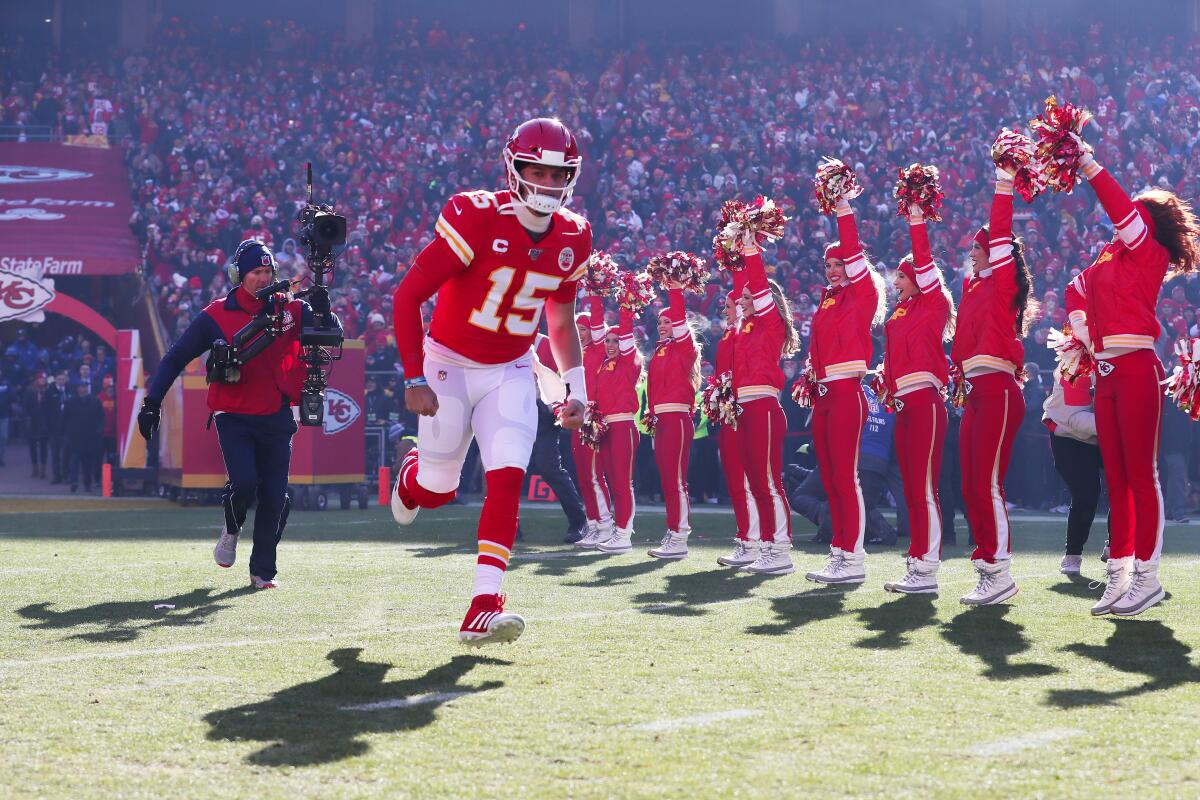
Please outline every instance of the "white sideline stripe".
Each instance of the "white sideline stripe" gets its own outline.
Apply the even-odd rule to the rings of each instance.
[[[262,638],[211,642],[202,642],[162,647],[108,652],[89,652],[36,659],[12,659],[0,660],[0,669],[9,668],[22,669],[33,666],[96,660],[114,660],[159,655],[169,655],[215,649],[222,649],[252,646],[257,647],[293,643],[342,641],[349,637],[370,638],[433,630],[445,631],[453,626],[443,622],[422,625],[381,629],[374,627],[354,629],[340,629],[313,635],[267,639]],[[527,621],[550,623],[614,617],[626,614],[650,612],[683,606],[679,603],[659,603],[606,611],[597,611],[539,617],[527,617]],[[825,591],[806,590],[804,586],[797,586],[797,592],[776,596],[749,595],[733,599],[693,604],[691,608],[705,608],[800,597],[811,600],[822,600],[840,591],[837,586]],[[1020,580],[1034,580],[1063,577],[1056,569],[1052,572],[1021,574],[1014,576]],[[978,577],[969,576],[961,579],[940,581],[941,586],[974,585]],[[855,595],[874,594],[891,597],[880,584],[875,587],[858,589]],[[1170,563],[1172,571],[1200,565],[1200,559]]]
[[[350,705],[338,707],[342,711],[368,712],[384,710],[409,708],[425,704],[446,702],[472,693],[470,692],[439,692],[405,698],[400,698],[363,704]]]
[[[968,751],[971,755],[984,757],[1010,755],[1028,749],[1081,735],[1083,731],[1076,729],[1051,729],[1023,736],[1015,737],[975,746]]]
[[[761,711],[749,709],[734,709],[726,711],[713,712],[686,717],[670,719],[661,719],[629,726],[632,730],[651,731],[659,732],[709,725],[729,720],[741,719],[758,715]]]

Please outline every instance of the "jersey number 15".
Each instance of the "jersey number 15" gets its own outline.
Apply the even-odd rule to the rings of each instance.
[[[498,312],[513,285],[516,270],[511,267],[502,267],[494,270],[488,277],[491,287],[482,305],[469,314],[469,322],[478,327],[497,333],[502,325],[508,333],[518,336],[528,336],[534,334],[539,322],[545,298],[559,287],[560,281],[557,277],[535,272],[526,273],[524,281],[511,299],[510,312],[502,318]]]

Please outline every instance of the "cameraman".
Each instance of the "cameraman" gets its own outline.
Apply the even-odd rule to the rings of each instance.
[[[224,525],[213,555],[218,566],[229,567],[235,562],[238,537],[251,502],[258,499],[249,569],[254,588],[276,588],[276,547],[286,524],[290,504],[287,493],[292,437],[298,428],[291,407],[299,402],[306,367],[299,358],[301,326],[313,325],[313,311],[307,303],[275,293],[263,301],[255,295],[276,281],[276,263],[270,248],[255,240],[245,240],[237,247],[228,276],[239,283],[229,294],[210,303],[169,350],[150,381],[138,422],[140,432],[148,440],[158,427],[161,401],[172,383],[189,362],[211,349],[216,341],[233,342],[236,333],[260,317],[273,318],[269,328],[280,331],[277,338],[253,358],[240,365],[240,376],[234,383],[210,379],[207,400],[215,418],[219,442],[229,479],[223,492]]]

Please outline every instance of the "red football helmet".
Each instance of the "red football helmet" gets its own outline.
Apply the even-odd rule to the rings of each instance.
[[[514,201],[521,203],[531,210],[545,214],[553,213],[569,204],[582,163],[575,137],[563,123],[554,118],[536,118],[520,124],[504,146],[503,154],[509,188],[513,193]],[[518,172],[519,163],[530,163],[566,168],[568,172],[567,183],[563,188],[544,186],[526,181]]]

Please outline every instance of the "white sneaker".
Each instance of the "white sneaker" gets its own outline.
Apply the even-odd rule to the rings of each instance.
[[[742,568],[746,571],[757,574],[772,575],[781,575],[794,573],[795,569],[790,557],[791,542],[764,542],[760,543],[758,556],[752,563]]]
[[[1114,604],[1128,592],[1133,578],[1133,557],[1128,557],[1119,559],[1109,559],[1106,564],[1107,584],[1101,599],[1091,609],[1091,614],[1095,616],[1103,615],[1111,612]]]
[[[1067,575],[1077,575],[1081,574],[1082,560],[1082,555],[1064,555],[1060,563],[1060,573]]]
[[[415,462],[417,455],[417,451],[414,447],[402,460],[400,469],[390,497],[390,506],[393,517],[397,524],[404,526],[410,525],[418,514],[419,506],[409,507],[401,498],[399,492],[402,476],[409,464],[410,458]]]
[[[587,531],[582,539],[576,542],[574,546],[581,549],[594,549],[603,541],[609,538],[610,534],[596,522],[590,521],[587,524]]]
[[[979,575],[976,589],[961,598],[961,604],[972,606],[989,605],[999,603],[1017,594],[1019,590],[1010,574],[1010,560],[1005,560],[992,564],[980,559],[972,562]]]
[[[659,547],[648,551],[649,555],[655,558],[670,560],[678,560],[688,557],[688,535],[668,530]]]
[[[862,584],[865,580],[865,553],[853,554],[838,548],[831,548],[826,564],[820,571],[806,573],[805,578],[810,581],[826,584]]]
[[[633,533],[632,529],[625,529],[615,528],[609,538],[598,545],[597,549],[603,552],[613,554],[624,554],[632,551],[632,547],[631,538]]]
[[[928,560],[912,557],[907,557],[907,573],[900,581],[884,583],[885,591],[908,594],[938,594],[938,586],[936,577],[940,562],[935,560]]]
[[[751,565],[757,560],[760,550],[758,541],[735,539],[734,549],[731,554],[722,556],[717,559],[718,564],[729,567],[745,567]]]
[[[1158,579],[1158,561],[1143,561],[1134,559],[1132,580],[1127,592],[1111,606],[1111,613],[1120,616],[1136,616],[1160,602],[1165,596],[1165,592]]]
[[[213,551],[214,559],[217,565],[223,568],[229,568],[236,562],[236,550],[238,542],[238,534],[229,534],[224,527],[218,541]]]
[[[279,583],[276,578],[268,579],[263,579],[251,574],[250,579],[251,585],[256,589],[274,589],[279,587]]]

